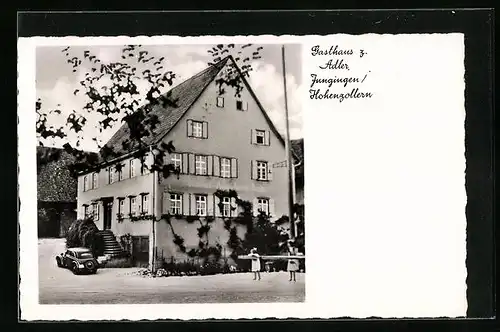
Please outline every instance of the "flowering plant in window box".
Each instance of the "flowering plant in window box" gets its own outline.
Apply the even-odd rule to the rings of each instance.
[[[118,223],[119,222],[123,222],[124,218],[124,217],[123,213],[118,213],[116,214],[117,218]]]
[[[146,214],[145,212],[142,212],[138,215],[134,215],[130,214],[130,218],[132,222],[144,220],[153,220],[154,218],[154,216],[150,214]]]

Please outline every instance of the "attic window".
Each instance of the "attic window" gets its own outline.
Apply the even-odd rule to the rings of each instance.
[[[216,102],[217,107],[221,107],[220,108],[224,107],[224,98],[222,97],[217,97]]]
[[[244,111],[246,111],[248,108],[248,103],[246,101],[238,100],[236,102],[236,106],[237,110]]]

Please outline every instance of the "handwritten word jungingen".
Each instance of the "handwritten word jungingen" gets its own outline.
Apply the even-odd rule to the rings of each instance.
[[[346,88],[348,84],[353,83],[361,83],[365,80],[364,79],[362,80],[361,81],[359,77],[338,77],[336,76],[332,78],[331,77],[327,78],[322,78],[320,77],[318,78],[317,74],[311,74],[311,79],[312,79],[310,87],[312,88],[317,84],[325,84],[329,86],[327,87],[332,87],[333,84],[342,84]],[[365,77],[366,79],[366,74]]]
[[[312,56],[321,55],[326,55],[330,56],[337,55],[351,55],[354,53],[352,49],[339,49],[338,45],[332,46],[331,45],[329,49],[320,49],[320,45],[316,45],[311,48],[311,52]]]

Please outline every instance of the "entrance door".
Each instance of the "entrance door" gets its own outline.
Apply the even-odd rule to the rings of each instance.
[[[108,230],[111,229],[112,213],[112,204],[113,206],[112,200],[107,200],[103,201],[104,212],[103,213],[103,228],[104,230]]]

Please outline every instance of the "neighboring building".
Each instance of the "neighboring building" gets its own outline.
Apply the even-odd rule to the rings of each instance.
[[[295,183],[295,203],[302,205],[304,204],[304,141],[301,137],[301,139],[292,140],[291,142],[292,150],[294,155],[295,163],[295,179],[294,177]]]
[[[37,191],[38,213],[38,237],[64,237],[69,226],[76,218],[77,200],[77,179],[72,176],[68,166],[74,162],[74,158],[62,149],[43,147],[39,146],[37,149]]]
[[[126,152],[112,162],[103,163],[100,172],[81,174],[78,179],[78,215],[80,219],[86,214],[92,214],[99,229],[112,231],[116,237],[127,234],[132,235],[134,253],[144,261],[152,263],[153,242],[160,256],[166,257],[185,258],[174,242],[172,230],[166,222],[161,221],[154,223],[150,220],[131,221],[129,213],[159,216],[166,213],[183,216],[171,219],[173,231],[184,238],[186,249],[197,248],[199,241],[197,230],[199,223],[186,221],[186,216],[214,216],[215,220],[211,225],[208,241],[212,244],[218,243],[225,247],[227,256],[231,253],[226,244],[230,234],[224,227],[223,216],[235,216],[239,213],[234,200],[220,201],[213,193],[219,189],[236,191],[241,199],[253,203],[254,215],[260,210],[267,212],[273,220],[288,214],[287,168],[273,168],[273,164],[286,160],[285,145],[283,140],[245,79],[241,96],[237,99],[230,87],[224,95],[218,95],[217,78],[223,68],[232,64],[236,65],[231,57],[227,57],[177,86],[170,91],[170,98],[177,101],[177,107],[168,106],[153,110],[160,120],[158,134],[146,138],[149,145],[172,141],[176,152],[169,155],[169,161],[179,167],[181,174],[164,179],[156,172],[141,171],[140,161],[132,159]],[[125,125],[110,139],[107,145],[120,150],[129,130]],[[244,236],[247,227],[238,226],[239,237]],[[123,165],[121,172],[116,172],[115,166],[118,162]],[[153,155],[147,154],[146,164],[151,164]],[[219,210],[219,202],[224,209]]]

